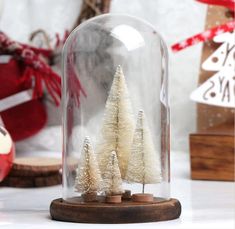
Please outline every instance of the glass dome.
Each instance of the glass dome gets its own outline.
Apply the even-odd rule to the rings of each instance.
[[[170,198],[169,185],[170,181],[169,164],[169,116],[167,76],[167,51],[164,41],[152,25],[140,19],[125,15],[106,14],[89,20],[83,23],[74,30],[66,41],[63,51],[63,179],[63,200],[69,203],[87,202],[95,200],[119,202],[129,198],[138,201],[152,201],[155,197],[159,202]],[[121,199],[115,198],[121,195]]]

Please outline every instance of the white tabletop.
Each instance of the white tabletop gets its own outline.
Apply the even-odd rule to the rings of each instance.
[[[189,173],[189,159],[187,153],[177,152],[173,152],[171,160],[172,172],[171,192],[172,196],[180,200],[182,205],[182,214],[179,219],[165,222],[134,224],[129,224],[125,226],[127,229],[150,228],[158,228],[165,229],[172,228],[176,229],[180,228],[184,229],[230,229],[234,228],[235,208],[235,201],[234,182],[194,181],[190,180]],[[61,222],[51,220],[49,214],[50,201],[61,196],[61,186],[55,186],[53,187],[30,189],[6,188],[0,188],[0,228],[14,229],[27,228],[33,229],[38,228],[58,229],[63,228],[77,228],[81,229],[86,228],[110,228],[110,225],[92,224],[81,224]],[[120,228],[120,225],[112,225],[112,229]]]

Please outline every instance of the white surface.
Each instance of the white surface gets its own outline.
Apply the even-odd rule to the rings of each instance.
[[[172,156],[172,197],[178,198],[181,202],[182,206],[182,214],[180,218],[176,220],[155,223],[133,224],[125,225],[125,229],[152,228],[156,228],[167,229],[171,228],[178,229],[234,229],[234,206],[235,202],[234,183],[232,182],[193,181],[189,179],[189,164],[188,157],[185,153],[179,152],[174,152]],[[52,221],[50,218],[48,209],[51,201],[52,200],[61,196],[61,186],[54,186],[56,187],[29,189],[0,188],[0,228],[14,229],[18,229],[22,228],[27,229],[46,228],[50,229],[69,228],[77,228],[81,229],[86,228],[110,228],[110,225],[92,224],[80,224]],[[113,229],[123,227],[124,225],[111,225]]]
[[[140,0],[129,0],[127,5],[127,0],[112,0],[111,13],[125,13],[140,17],[147,20],[155,26],[157,30],[161,33],[168,46],[170,59],[169,64],[171,114],[172,126],[172,139],[178,139],[171,142],[172,148],[176,150],[188,150],[188,133],[193,132],[195,128],[195,103],[189,100],[189,95],[197,86],[199,67],[201,52],[201,45],[197,45],[187,49],[174,55],[169,49],[172,44],[197,33],[203,32],[206,12],[206,5],[197,2],[193,0],[173,0],[169,1],[155,0],[150,0],[146,1]],[[75,0],[51,0],[50,2],[43,0],[0,0],[5,2],[0,24],[0,29],[8,34],[15,39],[26,42],[28,38],[29,33],[39,28],[45,29],[53,39],[55,32],[59,32],[62,35],[65,28],[71,28],[79,10],[79,5],[81,1]],[[57,151],[61,149],[61,144],[57,143],[61,141],[60,126],[55,128],[45,129],[38,135],[18,144],[18,150],[31,150],[44,149]],[[44,145],[44,138],[51,136],[50,144]],[[56,114],[52,110],[51,114]]]

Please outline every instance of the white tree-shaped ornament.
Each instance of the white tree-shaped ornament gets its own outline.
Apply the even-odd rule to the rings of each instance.
[[[129,159],[131,142],[133,137],[134,127],[134,123],[132,110],[129,98],[128,92],[121,66],[118,66],[115,73],[113,81],[106,104],[105,109],[103,123],[101,130],[101,137],[100,141],[97,145],[97,155],[99,163],[100,168],[102,175],[104,174],[111,152],[115,151],[117,155],[120,171],[123,178],[124,178],[126,171],[128,159]]]
[[[120,170],[119,168],[117,156],[115,151],[112,151],[110,155],[108,164],[104,173],[103,180],[103,189],[108,196],[111,195],[119,195],[123,193],[122,182],[122,180]]]
[[[83,195],[85,201],[92,201],[96,199],[96,196],[97,192],[102,190],[102,180],[98,164],[93,150],[90,142],[89,137],[86,137],[84,141],[81,157],[76,173],[75,183],[75,187],[76,191],[81,192]]]
[[[207,80],[194,91],[192,92],[191,96],[190,96],[192,100],[202,103],[219,106],[225,107],[229,107],[234,108],[235,106],[235,89],[234,91],[235,83],[235,32],[231,33],[227,33],[221,34],[215,37],[214,41],[219,43],[223,42],[223,44],[211,55],[208,58],[202,65],[202,69],[210,71],[219,71]]]
[[[129,162],[128,166],[125,180],[128,182],[141,183],[142,185],[142,194],[145,190],[145,184],[155,184],[161,182],[161,178],[162,178],[161,174],[160,157],[158,153],[155,150],[150,131],[143,111],[141,109],[138,114],[136,127],[134,135],[133,140]]]

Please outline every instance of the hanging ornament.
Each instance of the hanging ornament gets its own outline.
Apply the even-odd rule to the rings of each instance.
[[[0,183],[8,174],[12,166],[15,153],[14,143],[13,142],[11,137],[6,129],[0,126]]]
[[[202,65],[202,69],[209,71],[219,71],[215,74],[207,80],[194,91],[192,93],[190,97],[194,101],[211,105],[226,107],[235,108],[235,75],[234,71],[235,67],[235,42],[234,38],[235,36],[235,32],[231,33],[224,33],[219,35],[214,38],[214,42],[223,43],[215,52],[210,55]]]

